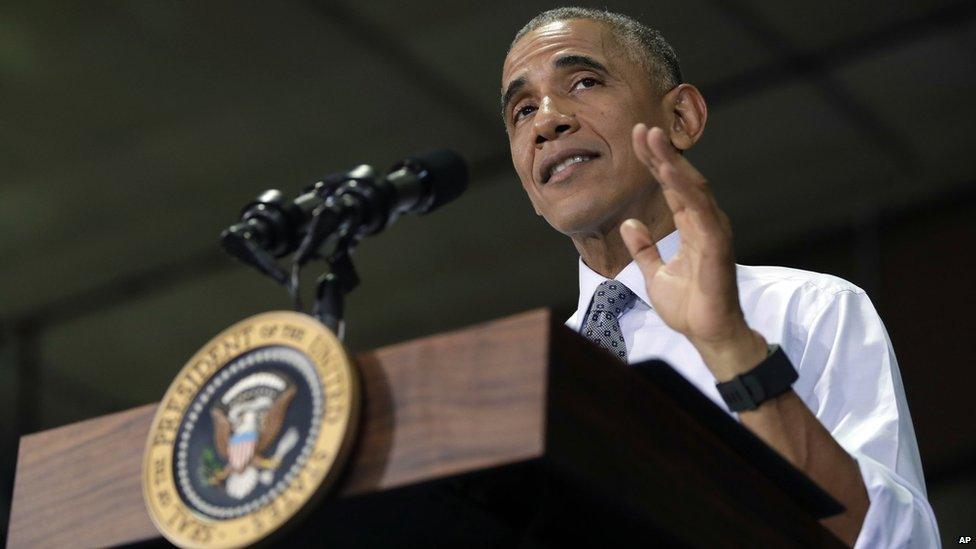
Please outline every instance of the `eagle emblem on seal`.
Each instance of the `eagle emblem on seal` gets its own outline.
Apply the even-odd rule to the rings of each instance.
[[[219,460],[211,453],[204,453],[203,475],[212,486],[222,486],[230,497],[242,500],[260,484],[269,485],[274,481],[274,475],[286,454],[293,449],[299,439],[298,430],[292,426],[279,438],[289,406],[296,393],[296,386],[284,375],[260,371],[243,378],[228,389],[210,410],[214,428],[214,447]]]

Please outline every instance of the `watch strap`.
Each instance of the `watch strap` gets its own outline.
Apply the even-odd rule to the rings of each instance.
[[[717,383],[718,390],[723,399],[732,411],[736,412],[756,409],[764,402],[786,392],[798,378],[798,374],[787,356],[779,345],[770,345],[767,357],[751,370],[728,381]]]

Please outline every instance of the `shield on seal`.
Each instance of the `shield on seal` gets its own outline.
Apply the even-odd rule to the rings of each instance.
[[[255,430],[234,434],[229,441],[228,452],[229,463],[234,471],[241,472],[250,462],[253,456],[257,442],[258,434]]]

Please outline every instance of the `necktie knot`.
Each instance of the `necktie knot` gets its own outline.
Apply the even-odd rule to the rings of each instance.
[[[627,356],[626,346],[619,324],[619,317],[631,307],[636,299],[636,295],[628,288],[620,282],[613,280],[609,280],[600,284],[594,293],[581,331],[584,336],[623,359]]]
[[[592,299],[591,308],[591,315],[596,312],[611,313],[617,318],[630,307],[636,298],[635,294],[623,284],[614,280],[609,280],[600,284],[597,288]]]

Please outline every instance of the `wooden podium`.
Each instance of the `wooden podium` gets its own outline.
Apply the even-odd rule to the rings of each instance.
[[[358,443],[334,494],[275,540],[291,544],[342,547],[549,547],[581,542],[590,546],[638,542],[655,546],[842,547],[816,519],[839,510],[838,504],[660,361],[628,368],[565,327],[546,310],[538,310],[469,328],[382,348],[356,357],[363,378],[364,404]],[[20,443],[8,542],[8,547],[50,547],[164,544],[146,512],[141,493],[141,459],[155,405],[148,405],[23,437]]]

